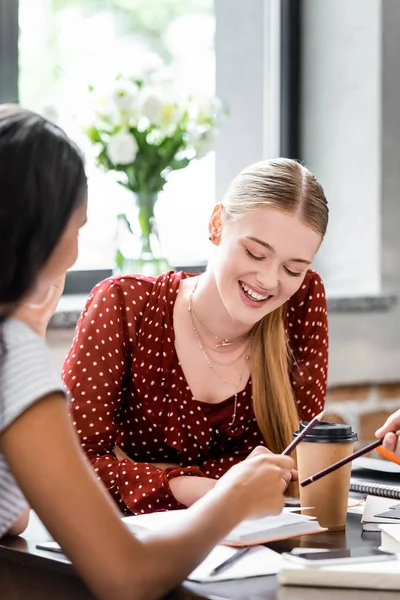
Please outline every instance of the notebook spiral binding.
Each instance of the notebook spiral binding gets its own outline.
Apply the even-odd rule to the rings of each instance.
[[[371,495],[400,500],[400,487],[383,484],[362,482],[358,480],[351,479],[350,486],[350,491],[357,492],[363,494]]]

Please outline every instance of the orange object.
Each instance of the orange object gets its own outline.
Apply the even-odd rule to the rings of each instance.
[[[400,465],[400,458],[399,458],[393,453],[389,451],[381,446],[379,446],[376,450],[380,455],[397,464]]]

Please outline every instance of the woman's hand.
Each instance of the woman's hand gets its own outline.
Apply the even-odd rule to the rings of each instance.
[[[240,506],[242,505],[246,513],[244,517],[258,516],[268,514],[279,514],[284,506],[284,492],[286,488],[286,481],[294,465],[294,460],[287,456],[277,455],[268,452],[259,452],[232,467],[214,486],[214,492],[226,493],[229,489],[231,502],[235,502]]]
[[[53,283],[49,288],[47,294],[41,302],[38,302],[33,299],[27,298],[25,302],[21,304],[12,316],[17,319],[23,322],[39,335],[45,337],[48,324],[51,318],[54,313],[60,298],[63,292],[65,283],[65,274]]]
[[[255,456],[264,455],[275,455],[269,450],[263,446],[257,446],[249,455],[246,460]],[[291,469],[289,472],[284,474],[283,478],[287,487],[291,481],[298,481],[298,473],[296,469]]]
[[[375,433],[376,438],[383,438],[383,447],[387,450],[396,454],[400,459],[400,443],[399,438],[394,432],[400,429],[400,410],[398,410],[389,417],[386,421],[382,427],[380,427]]]

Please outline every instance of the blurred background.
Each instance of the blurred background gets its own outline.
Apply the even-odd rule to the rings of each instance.
[[[208,250],[207,220],[214,203],[220,201],[230,180],[248,163],[279,155],[299,159],[314,172],[323,185],[330,204],[330,228],[314,266],[324,278],[329,303],[330,353],[328,408],[335,419],[351,422],[364,441],[372,438],[376,426],[400,404],[400,232],[400,2],[396,0],[34,0],[0,0],[0,102],[15,101],[44,114],[64,127],[86,151],[89,180],[89,221],[81,234],[79,260],[68,278],[67,296],[48,336],[60,366],[71,340],[76,317],[91,286],[113,270],[114,222],[124,190],[110,177],[98,170],[80,127],[88,85],[100,85],[118,70],[133,70],[158,59],[170,67],[178,83],[199,93],[219,95],[230,115],[218,133],[215,151],[172,174],[157,204],[157,218],[163,247],[171,265],[197,269],[205,266]]]

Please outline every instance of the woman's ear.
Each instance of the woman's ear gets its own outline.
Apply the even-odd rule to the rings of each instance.
[[[209,222],[209,231],[210,235],[209,237],[210,241],[216,245],[218,245],[220,240],[220,236],[222,231],[222,225],[223,205],[220,203],[215,205],[211,216]]]

